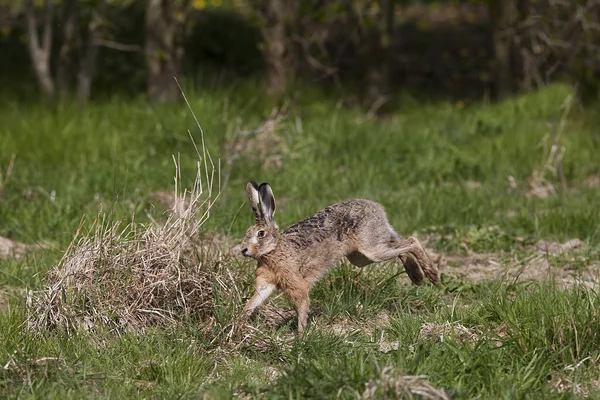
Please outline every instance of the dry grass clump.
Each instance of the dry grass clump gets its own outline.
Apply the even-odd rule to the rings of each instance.
[[[450,398],[443,389],[434,387],[429,381],[426,376],[405,376],[401,374],[394,367],[385,367],[381,373],[380,377],[370,380],[366,383],[364,391],[360,397],[362,399],[384,398],[409,399],[414,399],[418,398],[423,399],[449,400]]]
[[[447,321],[441,324],[439,323],[425,323],[420,327],[419,337],[427,339],[439,339],[442,343],[447,338],[454,338],[458,343],[468,342],[472,343],[477,341],[481,336],[481,332],[475,327],[468,328],[459,323]]]
[[[209,217],[211,208],[220,193],[214,193],[215,168],[203,145],[199,153],[198,172],[192,189],[181,191],[179,187],[181,182],[179,160],[174,158],[176,170],[175,185],[175,201],[165,223],[153,221],[146,225],[114,220],[111,215],[101,215],[94,221],[90,230],[85,234],[81,224],[71,244],[58,264],[49,272],[45,289],[27,294],[27,326],[34,331],[63,329],[68,332],[106,330],[117,333],[129,330],[143,330],[148,327],[165,325],[191,318],[209,328],[215,325],[216,290],[223,297],[238,295],[234,277],[222,261],[222,252],[207,251],[198,238],[199,230]]]

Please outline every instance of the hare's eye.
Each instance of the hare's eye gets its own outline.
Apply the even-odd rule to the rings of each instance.
[[[257,233],[257,237],[262,238],[265,236],[265,231],[263,230],[259,230]]]

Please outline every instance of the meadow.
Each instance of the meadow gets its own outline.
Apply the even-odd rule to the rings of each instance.
[[[600,138],[598,114],[575,105],[569,87],[557,85],[495,104],[402,101],[395,112],[378,119],[309,89],[286,109],[275,112],[256,84],[229,86],[215,85],[185,92],[205,134],[206,146],[220,167],[220,194],[198,235],[201,241],[217,238],[223,249],[225,268],[234,272],[244,299],[252,294],[254,263],[235,255],[235,246],[253,220],[244,187],[248,179],[270,182],[278,202],[276,218],[282,228],[335,201],[362,196],[382,202],[396,231],[420,238],[442,270],[443,287],[413,286],[397,262],[375,265],[360,270],[346,263],[332,270],[314,289],[307,336],[296,339],[294,318],[271,323],[272,309],[290,310],[291,305],[278,297],[250,322],[261,341],[238,346],[220,333],[244,303],[218,301],[213,312],[218,321],[216,327],[206,330],[194,319],[116,335],[109,332],[30,331],[27,327],[26,291],[44,289],[48,271],[55,267],[83,221],[84,232],[101,212],[144,223],[165,217],[159,194],[173,191],[174,156],[181,158],[181,185],[193,185],[198,158],[187,131],[200,143],[199,130],[186,104],[150,105],[143,99],[108,98],[81,109],[67,103],[54,107],[0,99],[0,237],[31,245],[32,250],[21,256],[0,257],[0,397],[5,398],[326,398],[600,398],[600,297],[597,284],[600,261]]]

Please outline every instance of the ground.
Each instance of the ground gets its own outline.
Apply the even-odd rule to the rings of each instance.
[[[559,85],[501,102],[457,108],[454,103],[411,103],[380,120],[309,91],[289,109],[274,111],[252,85],[187,94],[205,132],[205,148],[189,109],[182,105],[149,106],[140,98],[94,104],[82,110],[67,104],[54,110],[4,101],[0,116],[0,214],[0,392],[7,397],[78,398],[232,398],[333,398],[452,398],[599,397],[600,323],[598,288],[600,205],[598,150],[600,145],[595,114],[575,105],[570,88]],[[253,217],[243,190],[248,179],[271,183],[277,202],[276,219],[282,228],[331,203],[351,197],[367,197],[382,203],[398,233],[418,236],[442,271],[442,287],[411,285],[399,263],[384,263],[360,269],[343,262],[314,287],[307,336],[297,338],[294,312],[284,297],[274,297],[247,323],[236,318],[251,292],[255,265],[234,250]],[[211,208],[188,197],[169,212],[174,196],[200,180],[204,190],[198,199],[206,200],[213,162],[215,166]],[[195,203],[199,208],[193,219],[184,213]],[[179,234],[194,225],[189,241]],[[197,154],[187,129],[199,147]]]

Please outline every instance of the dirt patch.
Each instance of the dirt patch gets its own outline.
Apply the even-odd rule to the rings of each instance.
[[[31,252],[36,246],[26,244],[3,237],[0,237],[0,258],[8,258],[12,257],[15,258],[19,258]]]
[[[535,248],[539,253],[546,254],[554,254],[552,255],[562,254],[569,251],[584,247],[585,243],[579,239],[576,238],[563,243],[543,241],[539,241],[535,244]]]
[[[54,244],[45,241],[39,242],[35,244],[27,244],[23,243],[4,237],[0,237],[0,258],[14,258],[18,259],[37,250],[50,248],[54,246]]]
[[[589,176],[584,180],[583,185],[588,188],[600,188],[600,175],[592,175],[590,176]]]
[[[583,268],[574,268],[577,261],[581,264],[581,251],[585,249],[585,243],[578,239],[573,239],[564,243],[545,241],[540,241],[528,248],[524,249],[524,253],[528,255],[520,259],[503,252],[464,255],[440,254],[429,251],[431,258],[435,260],[439,259],[440,270],[445,274],[475,281],[507,279],[511,281],[522,281],[529,280],[540,281],[552,278],[568,287],[578,284],[582,284],[590,288],[598,286],[598,280],[600,272],[600,263],[596,261],[582,262],[588,264]],[[557,256],[562,256],[560,263]]]

